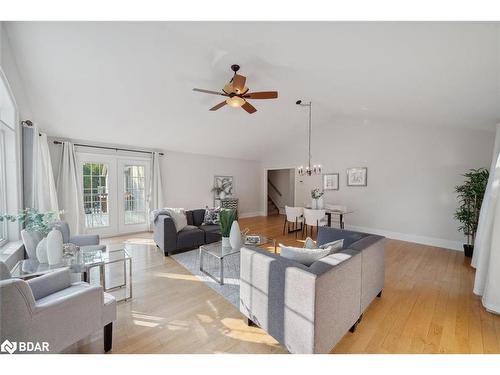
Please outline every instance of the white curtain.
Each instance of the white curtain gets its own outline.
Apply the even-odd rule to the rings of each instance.
[[[64,220],[69,224],[72,234],[81,234],[83,227],[83,202],[81,192],[81,187],[79,173],[74,145],[69,142],[63,142],[62,147],[62,154],[57,183],[57,188],[59,208],[64,211],[63,216]]]
[[[23,167],[24,189],[24,203],[26,208],[35,208],[41,212],[52,211],[58,211],[58,205],[56,188],[53,173],[47,138],[46,133],[41,133],[36,125],[32,126],[27,126],[23,128]]]
[[[162,183],[160,163],[161,155],[157,152],[152,153],[151,173],[149,201],[149,208],[150,212],[156,209],[163,208],[164,206],[164,193]],[[150,228],[152,231],[152,223],[150,223]]]
[[[474,248],[474,252],[471,264],[476,270],[474,289],[475,294],[482,296],[482,302],[487,310],[500,314],[500,201],[499,189],[500,181],[500,124],[498,124],[492,161],[490,169],[490,174],[480,213],[479,221]]]
[[[42,133],[37,137],[38,130],[35,127],[35,140],[34,144],[37,144],[35,148],[36,152],[34,167],[34,207],[43,212],[46,211],[58,211],[58,201],[55,183],[47,138],[46,134]]]

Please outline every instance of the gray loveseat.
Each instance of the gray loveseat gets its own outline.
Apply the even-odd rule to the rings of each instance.
[[[353,333],[363,313],[376,296],[381,296],[384,283],[384,237],[320,226],[317,241],[319,245],[344,237],[344,248],[339,252],[318,260],[309,267],[258,248],[246,247],[241,249],[240,300],[240,311],[250,320],[266,331],[283,345],[292,353],[329,353],[349,329]]]
[[[186,210],[187,226],[177,233],[173,220],[168,214],[159,214],[154,223],[153,234],[154,240],[157,246],[167,255],[180,251],[193,249],[205,244],[215,242],[221,240],[221,234],[219,225],[213,224],[203,225],[205,213],[205,209]]]

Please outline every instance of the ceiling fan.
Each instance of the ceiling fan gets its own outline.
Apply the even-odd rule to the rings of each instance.
[[[226,104],[233,107],[240,107],[251,114],[258,110],[246,100],[249,99],[274,99],[278,97],[278,91],[266,91],[249,93],[249,88],[245,86],[246,81],[246,77],[245,77],[236,73],[240,68],[240,66],[235,64],[230,67],[233,70],[234,74],[229,83],[225,85],[221,92],[195,88],[192,90],[194,91],[227,97],[227,99],[211,108],[210,111],[215,111],[226,105]]]

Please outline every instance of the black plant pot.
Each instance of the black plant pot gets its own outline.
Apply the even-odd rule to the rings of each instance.
[[[464,249],[464,255],[467,257],[471,258],[473,255],[474,246],[473,245],[469,245],[465,244],[463,245]]]

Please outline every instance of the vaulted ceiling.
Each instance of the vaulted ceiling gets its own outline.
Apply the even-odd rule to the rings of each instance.
[[[297,99],[313,100],[313,123],[319,127],[340,123],[363,122],[401,124],[407,126],[437,126],[490,129],[500,120],[499,82],[500,56],[499,28],[497,23],[469,23],[285,22],[211,22],[6,22],[5,26],[35,121],[50,135],[77,139],[260,160],[267,150],[278,147],[305,135],[306,113],[294,104]],[[240,109],[225,107],[215,112],[208,111],[221,98],[190,91],[195,87],[218,90],[231,78],[230,64],[241,64],[241,74],[247,76],[247,85],[254,91],[275,89],[279,91],[279,99],[252,101],[258,111],[252,116]]]

